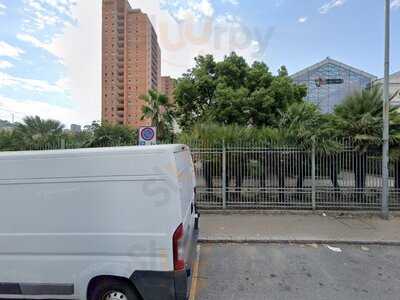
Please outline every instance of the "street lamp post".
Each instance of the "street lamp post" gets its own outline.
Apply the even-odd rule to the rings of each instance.
[[[383,145],[382,174],[383,178],[382,201],[382,212],[383,218],[388,219],[389,217],[389,104],[389,96],[390,56],[390,0],[385,0],[385,54],[384,77],[384,88],[383,95],[384,93],[383,108]]]

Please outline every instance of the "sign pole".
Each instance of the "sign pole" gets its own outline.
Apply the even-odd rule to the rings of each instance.
[[[383,92],[384,96],[383,107],[383,150],[382,173],[383,180],[382,199],[382,216],[385,220],[389,218],[389,104],[389,97],[390,55],[390,0],[385,0],[385,53],[384,76],[384,88]]]

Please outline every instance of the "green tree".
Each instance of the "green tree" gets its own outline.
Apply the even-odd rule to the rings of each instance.
[[[167,140],[171,138],[173,134],[173,127],[174,117],[173,108],[169,101],[168,96],[161,94],[154,90],[150,90],[148,94],[141,97],[145,102],[144,106],[142,108],[142,114],[141,120],[147,119],[151,119],[151,125],[157,127],[157,135],[160,140]]]
[[[33,150],[46,148],[47,147],[53,147],[59,142],[61,137],[63,133],[64,125],[60,122],[56,120],[47,119],[49,120],[42,119],[38,116],[33,117],[29,116],[24,118],[22,123],[16,123],[14,131],[14,136],[16,140],[17,148],[21,149],[33,149]]]
[[[85,128],[85,135],[90,137],[83,146],[86,147],[99,147],[122,146],[126,146],[137,145],[137,130],[133,128],[124,125],[116,124],[93,122],[92,125]]]
[[[210,111],[209,108],[212,107],[214,100],[214,96],[217,84],[216,81],[216,63],[212,55],[207,55],[205,56],[199,56],[195,58],[195,67],[184,74],[177,81],[177,85],[175,91],[175,98],[177,106],[177,116],[179,125],[184,129],[192,127],[194,124],[199,123],[208,119],[207,115]]]
[[[338,177],[337,158],[336,153],[341,149],[341,145],[331,138],[335,132],[330,125],[330,116],[322,114],[317,106],[309,102],[293,103],[286,111],[281,113],[281,117],[279,123],[279,127],[283,138],[287,144],[292,145],[297,148],[308,150],[309,153],[314,146],[316,150],[317,162],[323,160],[329,167],[329,173],[326,169],[326,165],[321,168],[317,163],[318,173],[328,175],[329,176],[335,189],[339,187]],[[296,165],[297,187],[302,188],[306,174],[310,172],[310,165],[311,167],[310,156],[305,152],[300,152],[293,154],[289,153],[290,164]],[[323,158],[321,160],[317,157]]]
[[[0,128],[0,151],[13,151],[18,149],[17,145],[16,144],[17,139],[15,137],[14,131],[8,130],[1,130]]]
[[[279,122],[279,127],[287,143],[297,147],[310,150],[314,143],[318,150],[326,153],[335,152],[340,149],[338,145],[332,138],[335,132],[333,128],[330,125],[330,116],[322,114],[319,109],[315,104],[308,102],[301,102],[299,103],[295,103],[288,107],[286,111],[282,112]]]
[[[287,69],[286,66],[281,66],[279,70],[278,71],[278,76],[281,77],[287,77],[289,74]]]
[[[374,87],[353,94],[347,97],[344,102],[339,105],[335,108],[333,119],[333,126],[337,133],[337,137],[344,138],[351,137],[356,150],[353,160],[353,168],[355,172],[356,187],[362,189],[365,187],[367,166],[367,151],[373,149],[379,151],[382,144],[383,114],[382,112],[383,102],[382,90],[378,87]],[[390,129],[391,144],[396,145],[400,139],[400,133],[399,129],[400,121],[400,117],[398,112],[395,108],[391,108],[390,113],[391,124]]]
[[[177,108],[177,117],[179,125],[184,129],[190,129],[195,123],[214,122],[227,125],[234,124],[245,126],[263,127],[272,125],[276,126],[279,118],[279,111],[283,111],[292,103],[301,102],[306,94],[306,87],[295,85],[287,75],[287,68],[281,67],[278,76],[273,76],[266,65],[260,62],[256,62],[249,66],[243,58],[232,52],[220,62],[215,62],[213,56],[209,55],[195,58],[196,65],[179,79],[175,93]]]

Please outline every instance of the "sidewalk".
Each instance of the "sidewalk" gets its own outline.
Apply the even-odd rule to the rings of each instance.
[[[200,243],[312,243],[335,244],[339,243],[360,244],[400,245],[400,216],[393,217],[388,221],[383,220],[377,216],[369,216],[361,215],[349,216],[329,215],[325,216],[321,214],[242,214],[208,214],[203,212],[200,219]]]

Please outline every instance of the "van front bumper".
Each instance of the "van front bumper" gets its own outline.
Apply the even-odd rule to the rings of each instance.
[[[130,278],[130,279],[134,284],[136,288],[144,300],[186,300],[188,299],[191,282],[191,270],[196,254],[198,234],[198,230],[194,231],[190,256],[190,260],[187,264],[187,269],[182,271],[173,271],[169,272],[157,271],[135,271]]]

